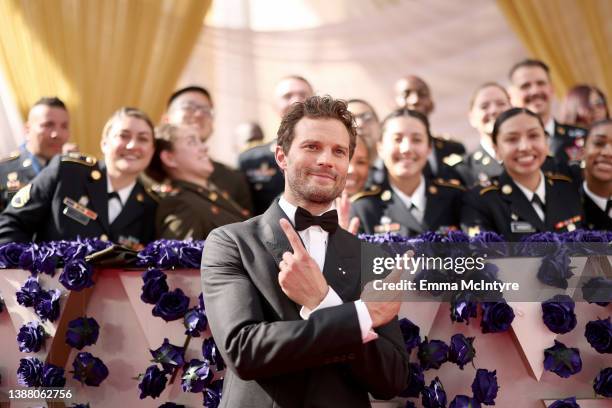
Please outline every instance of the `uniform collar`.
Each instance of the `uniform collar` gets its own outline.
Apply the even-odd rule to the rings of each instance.
[[[594,193],[589,189],[586,181],[583,181],[583,187],[584,191],[591,199],[601,210],[605,212],[607,206],[607,202],[609,198],[605,198],[597,195]]]
[[[121,189],[116,191],[120,198],[122,204],[125,205],[132,191],[132,190],[136,184],[136,179],[134,182],[127,186]],[[108,172],[106,172],[107,186],[107,193],[111,193],[114,191],[109,177]]]
[[[523,193],[525,195],[529,202],[531,202],[534,194],[537,194],[541,201],[545,204],[546,202],[546,194],[545,181],[545,177],[540,170],[540,181],[535,191],[535,193],[515,180],[513,181],[517,186]]]
[[[425,193],[426,189],[425,182],[423,175],[421,174],[419,184],[411,196],[409,196],[401,191],[390,182],[390,186],[393,191],[400,199],[409,210],[413,205],[420,211],[425,212],[426,202],[426,197]]]
[[[488,154],[488,155],[497,160],[495,151],[490,143],[483,143],[482,139],[480,142],[480,146],[482,150]]]
[[[551,138],[554,137],[555,133],[555,122],[554,118],[551,117],[547,123],[545,125],[545,130]]]

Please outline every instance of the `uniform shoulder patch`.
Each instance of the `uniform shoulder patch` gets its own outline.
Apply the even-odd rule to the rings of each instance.
[[[353,202],[361,198],[366,197],[379,195],[381,191],[381,189],[379,186],[375,186],[374,188],[356,193],[350,197],[350,201]]]
[[[490,186],[482,188],[479,193],[480,195],[481,196],[489,192],[499,190],[499,187],[496,185],[490,185]]]
[[[20,152],[18,151],[12,151],[12,152],[8,154],[8,155],[1,158],[0,159],[0,163],[8,162],[16,159],[20,157]]]
[[[13,197],[11,201],[11,203],[12,207],[17,208],[21,208],[26,205],[30,198],[30,193],[32,185],[30,183],[20,189]]]
[[[560,181],[571,182],[573,181],[572,178],[566,175],[559,173],[548,172],[545,174],[547,178],[554,180]]]
[[[158,204],[161,198],[159,194],[151,188],[145,188],[145,191],[149,197],[155,201]],[[168,193],[171,194],[172,194],[172,192]]]
[[[442,159],[443,163],[444,163],[449,166],[454,166],[462,162],[464,158],[460,155],[455,153],[452,153]]]
[[[61,162],[71,162],[80,164],[92,167],[97,163],[97,159],[92,156],[86,155],[76,152],[71,152],[61,157]]]
[[[434,184],[441,186],[454,188],[457,189],[464,191],[466,190],[460,180],[456,179],[446,179],[438,178],[433,180]]]

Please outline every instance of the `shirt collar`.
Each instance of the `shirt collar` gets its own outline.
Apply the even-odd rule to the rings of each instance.
[[[487,143],[483,143],[483,141],[480,142],[480,147],[488,154],[493,158],[497,160],[495,151],[492,146],[492,145]]]
[[[281,208],[285,213],[293,225],[295,225],[295,214],[297,210],[297,206],[294,205],[285,199],[284,195],[281,195],[278,203]],[[330,210],[335,209],[335,204],[333,201],[329,208],[325,210],[320,214],[312,214],[315,215],[320,215]]]
[[[545,129],[551,139],[553,136],[554,138],[555,130],[555,122],[553,118],[551,117],[547,123],[546,122]]]
[[[540,181],[534,193],[533,191],[532,191],[515,180],[514,182],[519,188],[527,198],[530,203],[533,198],[533,195],[536,193],[544,205],[546,201],[545,177],[540,170]]]
[[[131,184],[119,190],[113,190],[109,175],[108,176],[108,172],[106,175],[107,183],[107,193],[112,193],[110,192],[116,191],[120,198],[122,205],[126,203],[136,183],[136,181],[132,182]]]
[[[420,178],[419,184],[411,196],[409,196],[401,191],[391,183],[390,184],[393,191],[400,199],[409,210],[413,204],[419,211],[424,212],[426,204],[425,185],[426,183],[422,174]]]
[[[606,198],[599,196],[594,193],[589,189],[586,181],[583,181],[583,188],[585,192],[591,199],[602,211],[606,210],[608,198]]]

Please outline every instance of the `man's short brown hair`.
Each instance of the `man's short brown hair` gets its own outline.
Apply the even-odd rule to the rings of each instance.
[[[356,143],[356,131],[352,114],[348,111],[346,101],[335,99],[328,95],[324,96],[313,96],[308,98],[303,102],[293,104],[288,112],[283,118],[277,133],[277,143],[286,155],[289,151],[295,135],[294,131],[295,127],[300,120],[305,117],[313,119],[335,119],[340,121],[349,133],[349,159],[352,158]]]

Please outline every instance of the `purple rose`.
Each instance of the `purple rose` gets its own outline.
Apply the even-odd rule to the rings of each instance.
[[[73,378],[80,382],[90,386],[98,386],[106,379],[109,374],[108,368],[106,366],[100,359],[87,352],[79,352],[73,362],[73,366],[74,370],[73,374]]]
[[[446,394],[444,390],[443,386],[438,377],[434,377],[436,378],[431,382],[429,387],[424,387],[421,393],[422,395],[422,404],[424,408],[445,408],[447,401]]]
[[[587,282],[582,286],[583,298],[590,303],[595,303],[601,306],[607,306],[612,300],[612,279],[608,279],[603,277],[594,277]]]
[[[582,363],[578,348],[568,348],[562,343],[556,340],[555,341],[555,345],[549,348],[544,350],[544,367],[545,369],[554,373],[563,378],[567,378],[581,371]]]
[[[552,298],[541,303],[543,317],[543,321],[550,331],[559,334],[564,334],[569,332],[574,329],[577,323],[576,315],[574,311],[575,305],[574,301],[567,295],[556,295]]]
[[[148,396],[155,398],[159,397],[165,388],[167,381],[166,373],[158,369],[157,365],[150,365],[146,370],[145,374],[141,376],[140,383],[137,385],[140,390],[140,399],[144,399]]]
[[[60,283],[69,290],[80,291],[94,285],[92,278],[93,276],[93,267],[82,259],[75,259],[66,263],[59,278]]]
[[[69,322],[66,332],[66,343],[72,347],[81,350],[86,346],[92,345],[96,343],[98,339],[100,326],[94,318],[80,317]]]
[[[189,299],[179,287],[173,291],[162,294],[152,311],[153,316],[160,317],[166,321],[171,321],[179,319],[183,317],[187,311],[189,306]]]
[[[34,307],[36,314],[40,317],[42,321],[48,320],[54,322],[59,316],[59,301],[61,294],[59,290],[55,289],[52,289],[48,291],[41,291],[38,296],[35,303]]]
[[[457,395],[451,402],[449,406],[449,408],[480,408],[481,406],[479,402],[477,400],[464,395]]]
[[[200,308],[204,313],[205,311],[205,306],[203,297],[203,293],[199,293],[201,294],[198,297],[198,308]]]
[[[594,380],[593,387],[595,393],[603,396],[607,398],[612,398],[612,367],[607,367],[598,373],[598,374]]]
[[[474,399],[475,399],[482,404],[487,405],[495,405],[494,401],[497,396],[499,387],[497,382],[496,371],[489,371],[485,369],[478,369],[471,387],[473,392]]]
[[[40,323],[34,321],[25,324],[21,327],[17,336],[17,341],[20,352],[30,353],[34,353],[40,350],[45,339],[46,334],[44,328]]]
[[[585,329],[585,336],[590,345],[598,352],[604,354],[612,353],[612,327],[611,318],[609,317],[606,319],[600,319],[588,322]]]
[[[29,307],[34,306],[35,302],[42,290],[37,277],[30,276],[22,286],[19,291],[16,292],[16,296],[17,302],[21,305],[25,307]]]
[[[167,275],[158,269],[149,269],[142,274],[143,283],[141,295],[141,300],[146,303],[151,304],[156,304],[162,294],[167,293],[169,289],[167,282]]]
[[[189,335],[193,337],[200,337],[200,333],[206,330],[208,321],[206,316],[203,310],[197,307],[191,309],[185,314],[184,319],[184,325],[186,329],[185,334]]]
[[[458,293],[457,296],[454,296],[451,302],[450,307],[450,317],[453,322],[466,322],[466,324],[469,324],[469,318],[476,318],[477,314],[477,302],[474,302],[471,295],[466,293]]]
[[[410,353],[413,348],[418,346],[421,341],[420,334],[420,328],[416,325],[406,318],[401,318],[399,322],[400,329],[402,334],[407,353]]]
[[[458,365],[462,371],[465,364],[471,363],[476,353],[476,351],[473,345],[474,337],[466,337],[462,334],[459,333],[452,336],[450,345],[449,354],[449,361],[450,361]]]
[[[222,395],[223,383],[223,378],[221,378],[212,382],[204,391],[204,406],[207,408],[217,408],[220,403]]]
[[[158,249],[156,261],[156,266],[160,268],[165,269],[171,268],[179,264],[178,251],[178,245],[180,245],[180,241],[172,240],[166,240],[166,245],[161,245]]]
[[[43,387],[49,387],[60,388],[64,387],[66,383],[66,379],[64,373],[64,369],[49,363],[44,365],[42,372],[41,385]]]
[[[27,247],[27,245],[20,243],[8,243],[0,246],[0,269],[6,269],[17,268],[19,265],[19,261],[20,257],[23,252]]]
[[[172,372],[175,368],[182,367],[185,363],[184,357],[185,349],[181,347],[170,344],[168,339],[165,338],[162,345],[157,350],[150,350],[151,355],[153,356],[154,362],[161,364],[165,372]]]
[[[571,261],[568,249],[561,245],[554,254],[545,255],[542,259],[542,262],[537,274],[538,280],[547,285],[563,289],[567,289],[568,285],[568,279],[574,275],[571,271],[572,267],[570,265]]]
[[[515,316],[512,307],[504,301],[500,302],[485,302],[481,303],[483,314],[481,322],[482,333],[492,333],[505,332],[510,328]]]
[[[408,382],[407,386],[399,395],[405,398],[417,398],[425,386],[423,369],[417,364],[413,363],[409,363],[409,367]]]
[[[224,361],[221,355],[213,338],[211,337],[203,341],[202,349],[202,353],[204,358],[209,364],[213,364],[216,366],[216,370],[219,371],[223,370],[225,367]]]
[[[53,247],[42,244],[31,244],[28,248],[24,249],[19,259],[19,267],[30,271],[34,274],[45,273],[51,276],[55,276],[55,270],[59,257]]]
[[[40,386],[43,368],[43,364],[38,358],[34,357],[27,357],[20,360],[20,364],[17,371],[17,383],[22,386],[27,387],[36,387]]]
[[[200,267],[202,256],[202,248],[195,246],[185,246],[180,248],[179,253],[179,262],[181,267],[188,268],[199,269]]]
[[[419,358],[420,364],[423,370],[434,369],[439,369],[442,364],[448,360],[449,347],[442,340],[434,340],[428,341],[427,336],[424,341],[419,345],[417,356]]]
[[[214,376],[214,374],[209,365],[206,361],[201,361],[193,358],[185,368],[181,383],[183,391],[197,393],[202,392],[211,382]]]
[[[578,405],[575,397],[555,401],[554,403],[549,406],[549,408],[580,408],[580,406]]]

